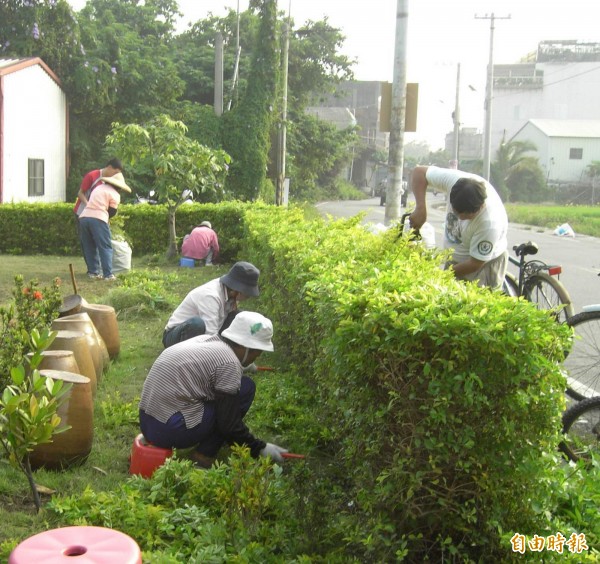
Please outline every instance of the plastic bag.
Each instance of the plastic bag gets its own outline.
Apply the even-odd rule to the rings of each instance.
[[[423,243],[425,247],[430,249],[436,247],[435,238],[435,230],[432,224],[425,222],[420,229],[420,233]]]
[[[574,237],[575,235],[574,231],[568,223],[564,223],[556,228],[554,231],[554,235]]]
[[[125,241],[112,240],[113,254],[113,260],[112,269],[113,273],[123,272],[131,269],[131,262],[132,250],[129,244]]]
[[[420,241],[427,249],[435,248],[436,244],[435,241],[435,229],[431,223],[425,222],[419,230]],[[407,233],[411,230],[410,223],[406,221],[403,228],[404,233]]]

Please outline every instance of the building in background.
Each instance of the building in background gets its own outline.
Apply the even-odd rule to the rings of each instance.
[[[534,144],[537,148],[534,154],[538,159],[541,167],[545,173],[547,183],[562,192],[569,191],[570,196],[563,199],[572,203],[589,203],[590,197],[595,204],[595,183],[597,179],[589,176],[589,166],[594,161],[600,161],[600,119],[592,120],[571,120],[531,119],[508,141],[528,141]]]
[[[529,120],[539,119],[550,120],[600,120],[600,43],[585,43],[577,41],[543,41],[539,43],[537,51],[528,55],[521,63],[494,65],[492,129],[492,162],[496,151],[503,139],[509,140],[526,125]]]
[[[68,113],[66,96],[57,77],[40,58],[0,59],[0,203],[23,202],[65,202],[68,161]]]
[[[313,115],[318,115],[334,123],[333,119],[327,119],[325,110],[329,111],[334,108],[347,110],[355,119],[355,123],[359,128],[358,134],[362,142],[360,151],[356,149],[348,173],[348,179],[356,186],[373,195],[376,191],[378,186],[387,175],[387,160],[389,148],[389,133],[379,131],[379,118],[381,98],[381,81],[347,81],[339,84],[335,93],[323,98],[318,105],[311,107],[308,111]]]
[[[461,127],[459,131],[458,156],[458,169],[465,169],[465,163],[470,163],[482,160],[483,142],[483,134],[474,127]],[[454,131],[450,131],[445,138],[445,151],[451,156],[454,151]]]

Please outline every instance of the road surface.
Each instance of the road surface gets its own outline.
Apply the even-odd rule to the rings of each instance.
[[[536,258],[550,264],[561,264],[563,269],[560,279],[570,293],[576,314],[586,304],[600,304],[600,239],[578,234],[573,238],[553,235],[553,230],[529,226],[510,224],[508,233],[509,251],[515,245],[531,240],[538,244],[540,250]],[[365,212],[365,223],[384,223],[385,208],[379,205],[379,197],[356,201],[345,201],[323,202],[316,206],[321,214],[336,217],[352,217],[361,212]],[[435,196],[429,192],[428,197],[429,222],[435,227],[437,245],[441,245],[445,206],[443,193]],[[407,203],[411,208],[412,194]],[[516,267],[510,266],[511,272]]]

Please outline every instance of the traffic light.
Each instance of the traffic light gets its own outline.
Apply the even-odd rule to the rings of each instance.
[[[407,83],[406,88],[405,126],[404,129],[405,132],[416,132],[418,97],[418,83]],[[385,132],[390,132],[392,97],[392,84],[388,82],[381,82],[381,100],[379,117],[380,127],[380,131]]]

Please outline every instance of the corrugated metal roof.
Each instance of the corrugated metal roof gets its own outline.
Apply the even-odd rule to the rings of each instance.
[[[529,122],[549,137],[563,137],[586,138],[600,138],[600,120],[568,120],[546,119],[530,119]]]
[[[23,58],[19,59],[16,59],[0,58],[0,68],[5,68],[19,63],[25,60],[27,60]]]
[[[0,59],[0,76],[4,76],[31,66],[38,65],[62,88],[61,82],[57,75],[38,57],[27,57],[29,58],[9,59]]]

